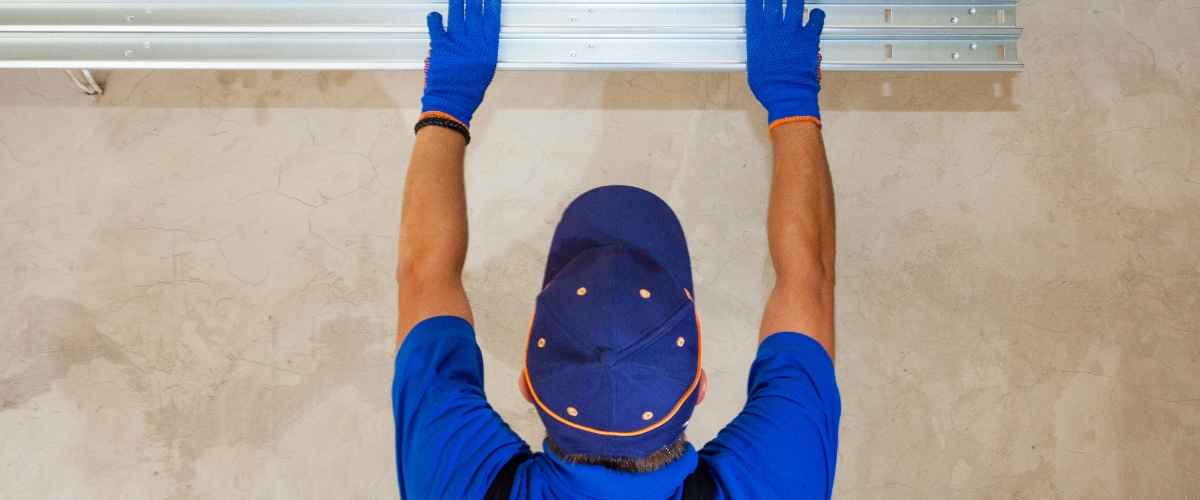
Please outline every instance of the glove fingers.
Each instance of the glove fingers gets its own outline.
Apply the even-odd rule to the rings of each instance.
[[[430,38],[433,39],[439,38],[445,36],[446,34],[443,24],[443,19],[441,14],[435,11],[428,14],[427,17],[427,22]]]
[[[764,0],[765,5],[764,20],[766,26],[777,26],[781,24],[783,19],[782,6],[782,0]]]
[[[809,20],[805,28],[811,34],[819,36],[823,30],[823,26],[825,21],[825,14],[823,10],[818,8],[810,11]]]
[[[803,26],[804,3],[799,0],[788,0],[784,14],[784,25],[791,29],[797,29]]]
[[[466,0],[465,11],[465,18],[470,32],[479,32],[483,26],[483,16],[484,0]]]
[[[763,5],[762,0],[746,0],[745,17],[745,23],[748,30],[756,28],[762,25],[763,19]]]
[[[448,14],[449,18],[448,22],[448,33],[457,33],[465,28],[465,9],[464,0],[449,0],[449,5]]]
[[[489,40],[494,40],[498,39],[500,28],[501,0],[486,0],[484,7],[484,20],[483,18],[485,32]]]

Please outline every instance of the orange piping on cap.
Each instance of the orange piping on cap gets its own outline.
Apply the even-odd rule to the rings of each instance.
[[[524,364],[525,368],[522,375],[535,402],[542,410],[558,421],[573,428],[600,435],[623,437],[637,436],[646,433],[663,425],[674,417],[698,386],[701,377],[703,352],[702,332],[698,312],[694,310],[697,325],[698,347],[698,352],[695,377],[692,384],[667,415],[653,424],[640,430],[624,432],[600,430],[578,424],[567,420],[548,408],[540,399],[529,377],[527,365],[529,340],[532,331],[533,321],[536,317],[536,309],[532,315],[527,335]],[[691,298],[690,293],[688,293],[689,301]]]

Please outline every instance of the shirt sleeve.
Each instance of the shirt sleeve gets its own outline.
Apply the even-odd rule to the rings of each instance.
[[[483,499],[489,485],[501,468],[517,454],[530,454],[529,448],[489,405],[484,394],[482,357],[474,337],[474,330],[465,319],[449,316],[426,319],[414,327],[406,337],[396,357],[392,391],[398,476],[401,499]]]
[[[750,371],[747,402],[742,412],[699,452],[702,466],[710,472],[722,494],[718,498],[737,499],[777,498],[782,499],[829,499],[832,493],[836,461],[841,402],[831,359],[820,344],[806,335],[784,332],[772,335],[762,342]]]

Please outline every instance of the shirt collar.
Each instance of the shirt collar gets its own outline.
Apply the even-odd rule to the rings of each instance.
[[[554,454],[547,443],[543,443],[543,447],[549,460],[545,462],[546,475],[560,485],[578,494],[593,498],[600,498],[609,500],[660,499],[668,498],[681,487],[687,476],[696,470],[698,458],[697,453],[689,442],[682,456],[661,469],[650,473],[637,473],[613,470],[603,466],[571,463]]]

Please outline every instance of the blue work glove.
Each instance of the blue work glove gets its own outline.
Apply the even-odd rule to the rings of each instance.
[[[451,118],[468,128],[473,114],[481,103],[487,88],[493,78],[497,66],[500,25],[500,0],[450,0],[448,12],[449,20],[448,29],[444,29],[442,15],[435,11],[426,16],[430,38],[430,51],[425,63],[425,83],[421,119],[431,116]]]
[[[819,9],[812,9],[808,25],[803,24],[803,0],[789,1],[785,19],[781,0],[747,0],[746,9],[747,63],[748,82],[752,92],[768,112],[769,130],[779,124],[795,121],[811,121],[820,126],[818,98],[821,77],[819,43],[826,13]]]

